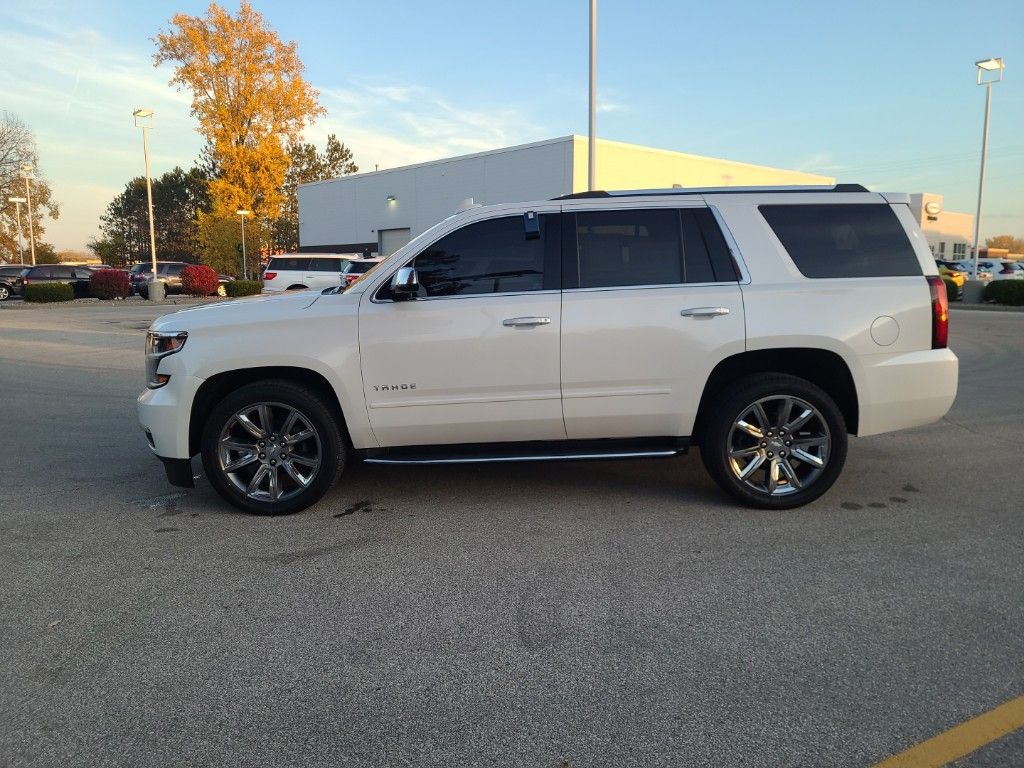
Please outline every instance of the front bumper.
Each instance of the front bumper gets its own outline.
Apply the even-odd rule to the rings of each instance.
[[[169,459],[191,459],[189,428],[192,404],[203,379],[189,376],[181,373],[173,373],[166,385],[160,388],[144,390],[137,399],[137,412],[140,425],[149,437],[151,448],[158,457]]]

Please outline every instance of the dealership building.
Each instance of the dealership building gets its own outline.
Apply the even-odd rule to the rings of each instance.
[[[588,138],[569,136],[534,143],[300,185],[298,192],[301,252],[361,253],[368,251],[386,256],[467,203],[489,204],[547,199],[587,190]],[[830,185],[836,181],[829,177],[598,139],[596,185],[597,189],[635,189],[769,185]]]
[[[934,257],[943,260],[959,261],[969,257],[971,253],[974,222],[974,215],[944,210],[943,195],[931,193],[910,194],[910,207],[921,228]]]

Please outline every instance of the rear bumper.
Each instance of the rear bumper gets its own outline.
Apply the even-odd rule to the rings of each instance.
[[[857,383],[859,407],[858,435],[864,436],[921,426],[938,421],[948,412],[956,397],[958,382],[958,359],[950,349],[942,349],[891,355],[875,355],[860,359],[864,365],[860,379]]]

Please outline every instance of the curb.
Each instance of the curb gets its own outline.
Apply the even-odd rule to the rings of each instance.
[[[1024,307],[1020,306],[1016,306],[992,304],[964,304],[958,302],[949,304],[950,310],[960,310],[990,312],[1000,312],[1019,313],[1024,312]]]

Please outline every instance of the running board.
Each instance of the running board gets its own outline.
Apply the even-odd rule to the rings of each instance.
[[[421,465],[545,461],[605,460],[641,458],[664,458],[687,452],[690,438],[641,438],[616,440],[574,440],[488,444],[470,444],[427,446],[409,446],[357,451],[365,463],[387,465]]]

